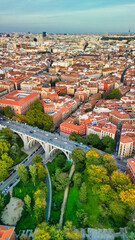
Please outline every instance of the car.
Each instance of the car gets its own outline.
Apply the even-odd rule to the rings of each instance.
[[[12,183],[8,186],[10,187],[14,184]]]
[[[34,133],[34,131],[32,130],[28,131],[31,133]]]
[[[67,142],[64,142],[64,144],[67,144]]]
[[[57,137],[53,138],[56,140],[57,140]]]

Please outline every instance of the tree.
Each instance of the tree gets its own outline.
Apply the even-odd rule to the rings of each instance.
[[[115,159],[108,155],[104,155],[103,159],[104,165],[107,169],[110,175],[111,174],[112,174],[113,171],[117,170],[117,167]]]
[[[69,138],[69,139],[73,141],[77,141],[79,143],[87,144],[86,140],[84,138],[83,139],[81,135],[74,132],[72,132]]]
[[[79,209],[76,213],[77,220],[77,224],[79,228],[82,227],[80,228],[85,228],[86,227],[88,223],[88,219],[87,214],[83,209]]]
[[[102,156],[101,156],[94,150],[89,150],[86,154],[86,160],[87,158],[86,163],[86,168],[90,167],[91,164],[98,165],[102,164],[103,160],[102,162]]]
[[[41,181],[45,181],[45,180],[47,176],[47,170],[43,167],[42,163],[36,163],[37,173],[38,179]]]
[[[82,182],[82,178],[81,173],[75,173],[73,177],[74,185],[78,188],[80,188]]]
[[[117,166],[116,163],[111,162],[107,162],[105,165],[105,166],[107,169],[110,175],[111,173],[112,175],[112,172],[117,170]]]
[[[5,128],[0,131],[1,133],[1,134],[5,135],[8,139],[12,138],[13,134],[14,133],[10,130],[12,129],[10,129],[6,127],[7,128]]]
[[[39,163],[43,161],[43,158],[39,155],[35,155],[35,157],[31,160],[35,163]]]
[[[106,137],[103,137],[101,141],[105,148],[105,151],[109,153],[113,152],[115,147],[115,143],[114,139],[113,139],[108,136],[104,136]]]
[[[29,213],[31,212],[31,197],[28,195],[27,194],[24,198],[24,203],[25,201],[26,208]]]
[[[26,169],[24,164],[21,164],[17,166],[17,171],[20,176],[21,181],[25,184],[27,183],[28,179],[28,174],[27,169]]]
[[[57,167],[62,168],[65,166],[66,160],[66,156],[63,154],[58,153],[55,157],[55,159]]]
[[[35,165],[31,165],[29,166],[29,170],[32,180],[32,181],[35,187],[36,178],[37,174],[37,170]]]
[[[107,172],[106,168],[105,168],[102,166],[91,165],[87,170],[88,176],[88,180],[90,185],[95,185],[96,183],[96,185],[104,183],[105,184],[109,183],[109,177],[107,176]]]
[[[53,225],[51,226],[49,231],[51,236],[51,239],[54,240],[64,240],[65,238],[64,239],[64,234],[60,226],[57,224],[58,225]]]
[[[44,222],[40,224],[36,229],[34,233],[34,240],[50,240],[51,238],[51,236],[49,232],[49,225],[48,227],[47,223]]]
[[[17,142],[17,136],[18,135],[14,134],[12,136],[12,145],[16,144]]]
[[[106,184],[102,185],[101,185],[99,190],[98,193],[100,201],[106,204],[107,205],[112,201],[117,201],[119,198],[118,193],[117,195],[116,191],[113,190],[110,185]]]
[[[53,125],[53,120],[51,116],[47,114],[45,114],[41,111],[40,111],[37,109],[31,109],[26,113],[26,117],[25,119],[28,124],[34,126],[36,126],[44,130],[49,131]]]
[[[3,210],[4,206],[4,198],[1,193],[0,191],[0,212]]]
[[[134,207],[135,205],[135,189],[131,188],[133,189],[129,189],[125,191],[121,191],[119,195],[122,202],[123,202],[129,206],[130,207]]]
[[[82,239],[82,235],[81,231],[77,230],[73,227],[72,222],[68,221],[67,221],[64,227],[64,230],[66,239],[71,240],[81,240]]]
[[[94,109],[92,108],[86,108],[85,111],[86,113],[92,111]]]
[[[74,148],[72,152],[71,157],[75,164],[75,168],[77,172],[80,172],[84,170],[85,168],[85,152],[81,149],[77,147],[75,148]]]
[[[55,175],[53,179],[54,187],[55,187],[57,191],[61,191],[64,190],[69,183],[69,178],[67,173],[63,173],[60,169],[56,169]]]
[[[125,214],[125,207],[121,202],[115,201],[111,201],[109,206],[111,213],[112,216],[113,214],[115,218],[116,216],[120,218],[124,218]]]
[[[110,99],[120,99],[122,95],[121,94],[119,89],[117,88],[114,89],[113,88],[110,94],[108,94],[107,98]]]
[[[6,166],[8,170],[13,164],[13,161],[11,157],[9,157],[7,153],[3,153],[5,154],[1,155],[1,159],[0,160],[6,163]]]
[[[100,139],[98,135],[96,134],[90,134],[87,136],[87,140],[89,144],[95,147],[98,147],[100,143]]]
[[[80,189],[79,196],[79,201],[83,204],[85,204],[87,201],[87,191],[85,183],[83,182]]]
[[[36,99],[30,106],[30,110],[34,110],[37,109],[39,111],[43,112],[43,106],[41,102],[39,101],[41,100]]]
[[[37,224],[41,223],[44,219],[45,217],[46,203],[45,199],[43,198],[36,198],[34,208],[35,215],[35,219]]]
[[[0,155],[4,154],[5,153],[9,152],[10,149],[10,145],[7,140],[3,139],[0,139]]]
[[[128,239],[130,240],[134,240],[135,238],[135,223],[130,221],[129,221],[127,225],[127,229]]]
[[[15,144],[11,147],[10,152],[10,156],[14,159],[16,157],[18,150],[18,146],[19,145]]]
[[[4,115],[9,118],[11,119],[14,115],[15,115],[13,110],[12,110],[10,106],[6,106],[4,109]]]
[[[47,196],[47,186],[46,189],[38,189],[34,194],[34,200],[36,201],[37,198],[41,199],[45,199]]]
[[[15,115],[17,116],[13,116],[12,119],[12,120],[17,121],[23,123],[25,122],[25,115],[17,114]]]
[[[0,181],[3,181],[8,175],[8,171],[7,167],[6,162],[0,160]]]
[[[129,175],[121,172],[115,171],[114,171],[111,176],[111,181],[114,188],[119,192],[123,190],[124,190],[124,191],[129,189],[132,188],[131,179],[130,181]]]

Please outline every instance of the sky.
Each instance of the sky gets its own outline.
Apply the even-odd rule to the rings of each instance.
[[[110,1],[104,0],[0,0],[0,32],[28,32],[39,33],[44,31],[48,33],[74,33],[78,34],[85,33],[98,33],[100,34],[105,32],[112,33],[119,33],[128,32],[129,28],[133,32],[135,32],[135,0],[114,0]]]

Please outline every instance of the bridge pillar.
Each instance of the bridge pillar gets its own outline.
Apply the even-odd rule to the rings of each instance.
[[[48,143],[46,143],[45,146],[45,161],[47,161],[49,157],[49,147],[50,147]]]

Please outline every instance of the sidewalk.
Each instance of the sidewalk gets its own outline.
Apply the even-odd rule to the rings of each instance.
[[[63,218],[66,204],[69,190],[69,185],[68,185],[65,190],[64,195],[63,201],[61,209],[61,213],[59,223],[61,227],[63,223]],[[74,163],[71,167],[69,175],[69,179],[70,181],[72,177],[75,170],[75,168]]]

